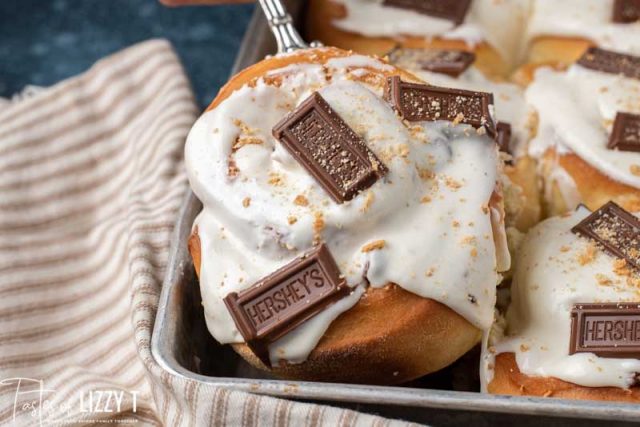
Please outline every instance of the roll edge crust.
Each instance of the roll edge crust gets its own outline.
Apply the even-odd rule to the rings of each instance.
[[[640,190],[630,186],[613,180],[599,171],[577,155],[573,153],[562,154],[551,148],[546,151],[542,160],[542,173],[548,195],[545,201],[547,215],[559,215],[571,210],[574,206],[569,206],[558,186],[551,178],[553,168],[562,168],[573,180],[582,202],[591,210],[597,209],[609,201],[614,201],[625,209],[633,212],[640,211]]]
[[[615,387],[586,387],[551,377],[535,377],[524,374],[519,370],[514,353],[502,353],[496,356],[494,368],[494,378],[488,385],[488,391],[493,394],[520,396],[553,397],[567,399],[590,400],[640,403],[640,387],[635,386],[628,389],[623,389]]]
[[[368,288],[356,305],[333,321],[316,347],[305,362],[297,364],[282,363],[269,369],[253,353],[246,344],[233,344],[234,350],[256,368],[270,372],[281,378],[312,381],[349,382],[368,384],[393,384],[408,381],[441,369],[451,364],[478,343],[482,332],[457,313],[439,302],[421,297],[409,292],[394,284],[380,288]],[[196,229],[189,238],[188,246],[197,274],[200,275],[201,245]]]

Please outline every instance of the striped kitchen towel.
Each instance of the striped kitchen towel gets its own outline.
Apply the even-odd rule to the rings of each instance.
[[[168,42],[156,39],[131,47],[101,61],[84,74],[11,102],[0,102],[0,425],[44,425],[116,423],[180,426],[185,425],[398,425],[402,423],[338,408],[300,403],[208,386],[199,382],[182,380],[161,369],[150,354],[150,340],[169,248],[169,240],[181,201],[188,187],[183,164],[183,145],[187,133],[198,113],[187,77]]]

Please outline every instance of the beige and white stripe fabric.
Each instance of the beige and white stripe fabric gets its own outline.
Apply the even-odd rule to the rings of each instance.
[[[134,423],[138,425],[276,425],[280,426],[359,425],[400,425],[404,423],[332,407],[300,403],[208,386],[199,382],[181,380],[162,370],[150,354],[150,342],[174,221],[187,187],[183,164],[183,146],[186,134],[198,114],[188,81],[171,46],[164,40],[153,40],[136,45],[99,62],[87,72],[16,102],[0,102],[0,425],[48,425],[110,423]]]

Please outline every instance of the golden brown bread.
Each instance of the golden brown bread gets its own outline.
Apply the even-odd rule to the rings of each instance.
[[[640,211],[640,190],[613,180],[603,174],[573,153],[563,154],[558,153],[555,149],[551,148],[543,155],[541,171],[546,187],[544,204],[547,215],[559,215],[575,208],[565,200],[557,182],[552,178],[554,168],[562,168],[574,181],[582,203],[592,210],[596,210],[611,199],[624,208],[633,212]]]
[[[533,79],[534,73],[537,68],[543,66],[551,66],[557,69],[564,69],[578,60],[587,49],[594,45],[591,41],[580,38],[556,37],[547,36],[545,37],[537,37],[531,42],[525,64],[518,68],[512,77],[515,81],[524,86],[528,85]]]
[[[387,37],[370,37],[344,31],[331,25],[331,21],[346,17],[346,11],[343,5],[330,0],[310,0],[307,16],[307,39],[312,40],[318,40],[327,45],[352,50],[359,53],[383,56],[387,54],[396,47],[430,49],[444,49],[472,51],[476,54],[475,66],[488,76],[499,77],[506,77],[510,71],[508,65],[496,50],[486,43],[481,43],[472,48],[461,40],[434,38],[403,36],[395,38]]]
[[[494,377],[488,386],[488,391],[493,394],[498,394],[522,396],[553,397],[567,399],[613,401],[621,402],[640,403],[640,387],[632,387],[628,390],[614,387],[586,387],[571,383],[555,378],[532,377],[524,374],[519,370],[513,353],[503,353],[496,356],[494,368]]]
[[[513,164],[505,166],[505,173],[512,185],[505,187],[505,198],[506,222],[508,226],[512,226],[520,231],[524,232],[535,225],[541,220],[542,214],[542,208],[540,194],[541,184],[537,172],[537,164],[536,160],[529,156],[525,155],[515,160]]]
[[[441,303],[415,295],[394,284],[381,288],[369,288],[357,304],[334,321],[307,360],[300,364],[282,364],[269,370],[279,377],[304,380],[333,381],[379,384],[393,384],[407,381],[446,367],[468,351],[479,342],[482,332],[457,313]],[[338,49],[324,49],[297,52],[285,56],[270,58],[252,66],[232,78],[210,105],[209,109],[214,108],[235,90],[246,84],[251,85],[270,70],[281,68],[289,64],[306,62],[323,63],[332,58],[348,55],[349,52]],[[384,72],[376,69],[369,74],[357,75],[359,79],[381,82],[389,75],[400,74],[403,79],[417,81],[416,77],[398,69]],[[197,273],[200,274],[201,246],[198,231],[194,231],[187,244]],[[263,370],[268,370],[244,344],[236,344],[233,348],[251,364]],[[279,84],[278,76],[270,75],[270,84]],[[492,204],[501,202],[501,197],[493,197]],[[502,211],[502,206],[494,206]]]

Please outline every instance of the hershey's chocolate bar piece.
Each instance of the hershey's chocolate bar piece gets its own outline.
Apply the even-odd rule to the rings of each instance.
[[[590,47],[576,63],[589,69],[612,74],[621,74],[630,78],[640,79],[640,57],[611,51],[595,47]]]
[[[323,243],[316,247],[256,283],[250,288],[239,293],[233,292],[224,297],[224,301],[246,343],[266,366],[271,366],[268,351],[269,345],[324,309],[332,303],[348,295],[351,290],[342,276],[330,252]]]
[[[408,9],[427,15],[445,19],[452,21],[458,26],[464,21],[470,5],[471,0],[384,0],[382,5],[393,7]]]
[[[572,232],[594,240],[597,243],[605,250],[614,256],[623,259],[632,267],[640,270],[640,221],[633,215],[622,208],[614,202],[610,201],[594,212],[572,228]]]
[[[493,95],[488,93],[438,87],[429,85],[404,82],[397,75],[387,78],[387,86],[385,92],[385,97],[404,118],[409,121],[433,121],[440,120],[457,121],[461,123],[469,124],[477,128],[484,127],[490,136],[495,136],[495,126],[490,109],[493,103]]]
[[[614,123],[608,144],[608,148],[626,151],[640,152],[640,115],[628,113],[618,112],[616,115]]]
[[[501,152],[502,151],[511,154],[510,145],[512,130],[510,123],[499,121],[496,125],[496,141]]]
[[[574,304],[571,313],[571,334],[569,354],[589,352],[601,357],[616,358],[631,358],[640,359],[640,302],[636,303],[583,303]]]
[[[475,60],[475,53],[459,50],[424,49],[406,48],[397,48],[389,53],[389,61],[401,68],[414,69],[419,68],[428,71],[457,77],[466,70]]]
[[[387,168],[367,146],[365,141],[348,126],[317,92],[308,98],[295,110],[280,121],[273,129],[273,135],[283,144],[296,160],[300,162],[338,204],[352,199],[361,191],[371,186],[387,172]]]
[[[613,7],[613,14],[612,18],[613,22],[620,23],[631,23],[640,20],[640,0],[615,0]]]

